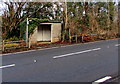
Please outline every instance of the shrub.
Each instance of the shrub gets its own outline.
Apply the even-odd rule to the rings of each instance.
[[[20,39],[18,37],[14,36],[6,40],[7,42],[10,41],[18,41]]]

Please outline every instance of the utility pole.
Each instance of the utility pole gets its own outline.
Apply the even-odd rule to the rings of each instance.
[[[26,46],[28,46],[28,28],[29,22],[27,17],[27,21],[26,30]]]

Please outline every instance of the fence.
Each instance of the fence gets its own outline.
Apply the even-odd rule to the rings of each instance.
[[[17,41],[12,41],[6,42],[4,39],[0,45],[1,47],[2,52],[3,51],[11,49],[24,48],[30,48],[31,44],[30,41],[26,42],[25,40]]]
[[[69,37],[70,39],[69,40],[70,42],[75,41],[76,41],[77,44],[79,38],[80,41],[80,38],[82,42],[86,40],[86,41],[89,40],[93,40],[97,38],[98,34],[92,34],[88,35],[74,35]]]
[[[12,41],[6,42],[4,39],[0,44],[0,50],[3,51],[11,49],[24,48],[30,48],[32,44],[30,40],[30,38],[27,43],[26,40],[16,41]],[[93,34],[89,35],[74,35],[69,37],[70,39],[69,38],[70,42],[75,41],[77,44],[78,40],[82,39],[81,40],[82,42],[86,40],[84,39],[90,40],[88,39],[92,40],[91,39],[93,40],[95,35],[95,39],[98,35],[99,34]]]

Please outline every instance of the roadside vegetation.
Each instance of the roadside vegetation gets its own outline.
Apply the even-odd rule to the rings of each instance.
[[[87,1],[89,2],[3,2],[4,5],[5,3],[5,8],[3,8],[2,21],[2,40],[6,41],[4,42],[17,41],[21,41],[26,40],[26,28],[27,20],[25,19],[29,18],[29,26],[28,24],[29,30],[28,29],[29,35],[30,36],[33,32],[34,28],[41,22],[50,21],[50,20],[55,21],[61,21],[62,25],[62,37],[60,42],[53,43],[49,44],[38,44],[40,43],[31,46],[31,49],[35,49],[44,47],[48,46],[47,47],[52,45],[57,46],[65,44],[80,43],[89,42],[93,41],[110,39],[119,38],[120,36],[119,30],[120,26],[120,3],[111,1],[112,2],[91,2]],[[22,46],[25,45],[25,42],[19,42],[17,43],[13,43],[5,44],[6,47]],[[20,51],[27,49],[29,48],[23,48],[25,49],[20,49]],[[7,52],[11,52],[11,50],[7,50],[9,51],[4,51]]]

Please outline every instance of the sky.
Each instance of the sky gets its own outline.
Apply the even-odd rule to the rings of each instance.
[[[5,8],[5,4],[2,2],[0,2],[0,15],[4,14],[3,13],[3,9]]]

